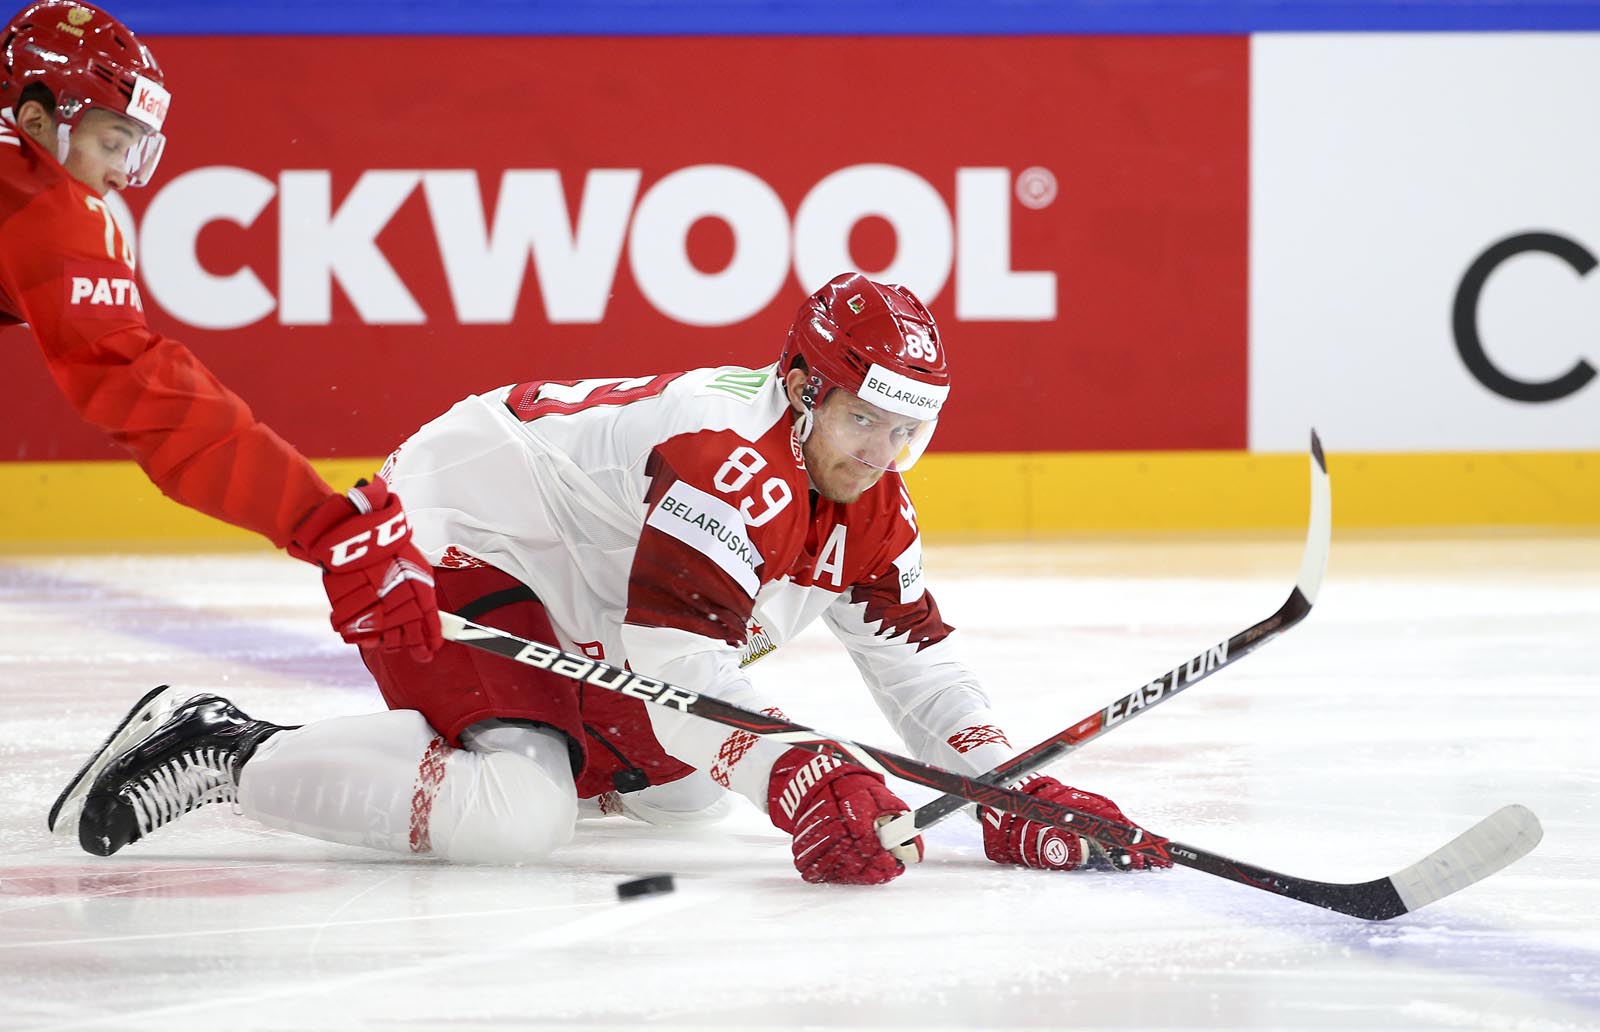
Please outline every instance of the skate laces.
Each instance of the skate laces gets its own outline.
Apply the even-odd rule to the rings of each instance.
[[[230,769],[231,750],[214,747],[203,747],[183,752],[157,767],[124,789],[122,794],[131,806],[143,835],[200,806],[212,803],[236,801],[237,787]]]

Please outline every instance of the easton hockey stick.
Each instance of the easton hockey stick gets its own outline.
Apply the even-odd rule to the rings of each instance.
[[[1473,884],[1529,853],[1543,833],[1533,813],[1518,804],[1501,808],[1440,849],[1391,876],[1362,883],[1329,883],[1286,875],[1169,840],[1137,828],[965,776],[754,711],[544,643],[534,642],[442,612],[444,638],[569,678],[776,741],[842,757],[875,771],[963,797],[967,801],[1072,831],[1110,847],[1159,858],[1241,884],[1367,920],[1383,920],[1406,913]]]
[[[1057,760],[1122,723],[1163,702],[1250,653],[1303,620],[1310,613],[1324,578],[1331,536],[1331,497],[1325,458],[1319,436],[1312,429],[1310,441],[1310,514],[1305,546],[1296,584],[1277,612],[1203,652],[1093,714],[1024,751],[977,780],[993,784],[1008,784]],[[962,795],[946,793],[886,823],[879,834],[887,849],[902,845],[968,803]]]

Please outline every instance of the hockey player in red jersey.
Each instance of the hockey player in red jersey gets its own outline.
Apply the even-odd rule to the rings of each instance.
[[[161,157],[169,95],[162,71],[150,51],[121,23],[96,7],[71,0],[46,0],[19,11],[0,37],[0,333],[9,324],[27,324],[65,398],[133,456],[164,494],[192,508],[254,532],[323,569],[335,627],[348,641],[383,649],[405,649],[423,659],[440,645],[438,616],[428,566],[412,543],[400,501],[381,480],[335,494],[299,453],[261,422],[181,344],[148,328],[133,270],[135,256],[103,197],[115,191],[148,183]]]
[[[776,366],[714,368],[628,379],[520,383],[466,399],[404,442],[384,470],[411,502],[416,538],[434,565],[441,606],[529,639],[546,641],[756,710],[778,712],[745,668],[821,616],[848,650],[875,700],[914,756],[974,775],[999,765],[1014,753],[925,584],[916,512],[900,475],[929,443],[951,387],[944,346],[930,312],[907,290],[846,273],[803,303]],[[876,828],[909,807],[869,770],[461,647],[446,647],[430,666],[396,654],[364,654],[392,712],[283,729],[248,717],[221,698],[166,689],[150,693],[65,791],[58,808],[86,799],[76,831],[85,850],[108,855],[198,804],[227,799],[263,823],[335,841],[479,862],[515,862],[541,856],[569,840],[579,810],[621,813],[660,825],[718,815],[728,795],[744,796],[792,838],[793,864],[808,882],[884,883],[921,857],[921,839],[886,849]],[[995,862],[1061,870],[1082,866],[1092,846],[1070,833],[1007,815],[984,813],[984,849]],[[1024,791],[1127,821],[1111,801],[1035,776]]]

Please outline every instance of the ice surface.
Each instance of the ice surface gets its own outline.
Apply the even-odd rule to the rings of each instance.
[[[252,713],[288,724],[382,707],[357,658],[325,631],[315,571],[274,555],[0,559],[0,1029],[248,1029],[650,1027],[1589,1029],[1600,1023],[1600,538],[1497,535],[1353,540],[1336,532],[1326,586],[1311,617],[1281,640],[1069,757],[1055,773],[1117,799],[1131,816],[1162,834],[1277,870],[1343,882],[1397,872],[1506,802],[1531,806],[1547,831],[1534,853],[1486,881],[1392,922],[1371,925],[1192,872],[1051,874],[994,867],[983,858],[975,825],[959,814],[929,832],[927,862],[886,888],[810,887],[790,867],[785,837],[747,808],[710,830],[668,833],[617,819],[583,823],[573,845],[546,864],[515,869],[459,867],[327,845],[260,828],[218,806],[195,813],[107,860],[89,856],[43,829],[54,795],[134,699],[156,682],[222,691]],[[929,580],[1019,745],[1055,732],[1278,607],[1294,579],[1300,542],[1283,539],[928,546]],[[797,719],[897,749],[841,650],[820,627],[751,668]],[[615,883],[660,871],[677,875],[677,893],[619,903]]]

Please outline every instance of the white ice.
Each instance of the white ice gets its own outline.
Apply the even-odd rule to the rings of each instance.
[[[382,707],[357,658],[325,630],[315,571],[275,555],[0,558],[0,1029],[694,1028],[1563,1029],[1600,1028],[1600,537],[1493,535],[1367,539],[1336,533],[1323,597],[1302,627],[1066,759],[1054,773],[1118,800],[1130,816],[1163,835],[1262,866],[1332,881],[1363,881],[1398,871],[1505,803],[1523,802],[1542,818],[1546,838],[1531,855],[1479,884],[1390,923],[1366,923],[1195,872],[1058,874],[999,868],[984,860],[975,824],[960,814],[928,833],[928,860],[885,888],[817,887],[798,880],[783,836],[747,807],[713,829],[674,834],[616,819],[582,824],[575,843],[546,864],[519,868],[458,867],[323,844],[263,829],[219,806],[196,812],[106,860],[46,834],[45,813],[58,790],[141,692],[162,681],[225,693],[252,714],[288,724]],[[1289,539],[928,545],[929,581],[1019,745],[1052,734],[1277,608],[1295,577],[1300,543]],[[842,651],[821,628],[752,667],[798,721],[895,748]],[[677,875],[677,893],[619,903],[616,882],[660,871]]]

